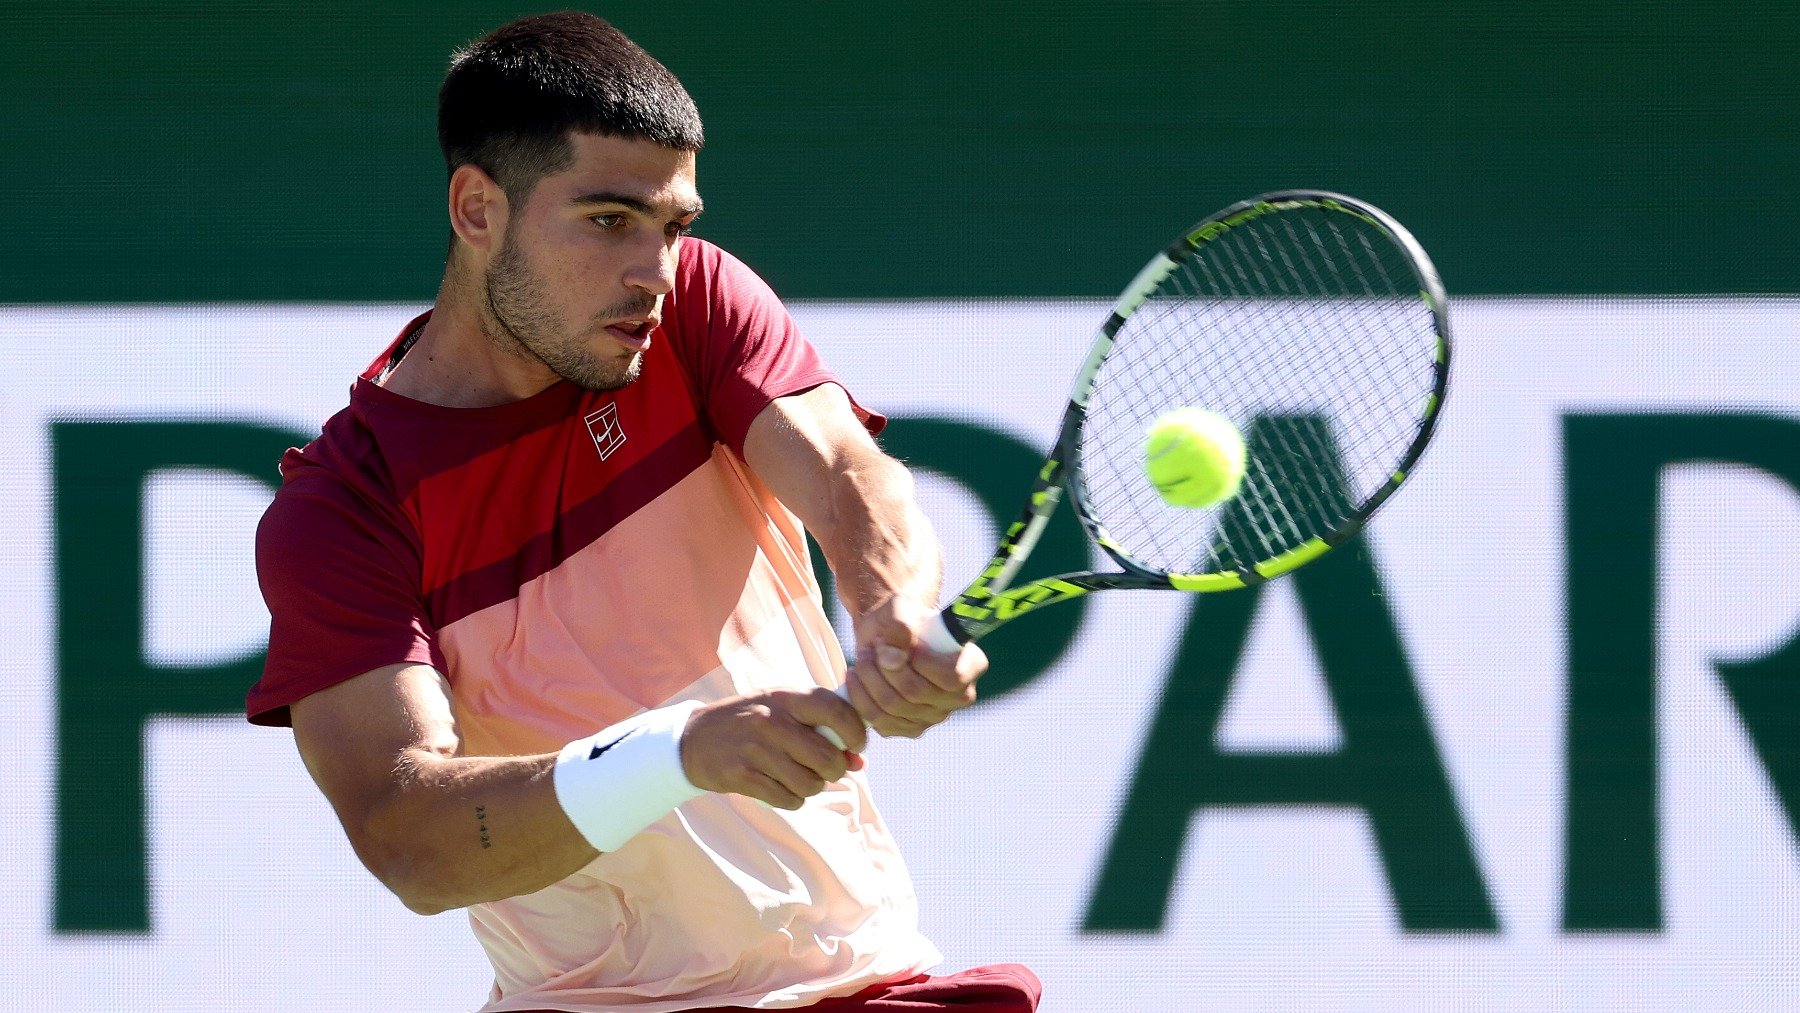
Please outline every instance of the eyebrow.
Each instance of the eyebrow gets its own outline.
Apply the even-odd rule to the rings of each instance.
[[[616,204],[648,216],[656,216],[661,209],[631,195],[603,191],[584,194],[571,198],[570,203],[574,205],[607,204]],[[703,202],[697,198],[692,204],[678,204],[673,207],[678,217],[683,217],[698,215],[703,211]]]

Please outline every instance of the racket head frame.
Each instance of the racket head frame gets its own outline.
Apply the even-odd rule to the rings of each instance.
[[[1412,233],[1387,213],[1360,199],[1329,191],[1296,189],[1270,192],[1232,204],[1188,228],[1144,266],[1115,301],[1073,383],[1054,447],[1040,470],[1018,519],[1007,529],[986,569],[941,612],[945,628],[958,643],[968,643],[1024,612],[1100,589],[1174,589],[1205,593],[1231,590],[1266,582],[1307,564],[1355,535],[1410,475],[1433,437],[1447,395],[1451,347],[1446,293],[1434,265]],[[1089,508],[1079,481],[1082,431],[1092,388],[1121,328],[1181,263],[1233,228],[1266,215],[1296,208],[1312,208],[1354,216],[1384,232],[1406,256],[1435,332],[1431,390],[1417,430],[1390,477],[1362,500],[1344,523],[1270,559],[1229,571],[1193,574],[1169,573],[1135,558],[1108,533]],[[1084,571],[1040,579],[1016,588],[1010,585],[1065,493],[1088,537],[1122,568],[1117,572]]]

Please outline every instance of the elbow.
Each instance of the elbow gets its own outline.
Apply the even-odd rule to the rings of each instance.
[[[396,895],[400,897],[402,903],[410,912],[423,916],[432,916],[454,909],[457,905],[441,902],[435,899],[416,894],[411,896],[400,894],[396,890]]]
[[[820,504],[819,516],[806,519],[809,527],[833,530],[844,520],[855,522],[888,517],[909,511],[914,504],[915,484],[913,475],[903,464],[879,451],[873,451],[848,462],[838,481],[831,486],[829,495]]]
[[[466,906],[467,902],[454,897],[445,887],[445,881],[429,861],[420,856],[403,854],[388,857],[379,864],[369,863],[369,867],[379,881],[393,893],[406,909],[416,914],[429,916]]]
[[[413,835],[384,830],[371,820],[352,836],[352,846],[367,869],[412,913],[429,916],[464,906],[468,903],[453,896],[445,863],[437,861],[426,844]]]

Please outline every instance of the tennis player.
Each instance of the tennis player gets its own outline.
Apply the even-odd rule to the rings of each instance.
[[[929,976],[940,955],[918,931],[913,885],[860,771],[867,731],[914,737],[970,701],[987,662],[975,647],[938,655],[918,640],[939,598],[939,552],[903,469],[872,442],[884,420],[851,400],[759,277],[726,252],[686,234],[702,207],[694,172],[703,129],[691,98],[663,66],[600,18],[567,12],[511,22],[456,55],[440,92],[439,119],[453,238],[439,297],[363,373],[317,440],[283,459],[284,484],[258,530],[258,575],[273,618],[266,671],[246,701],[252,722],[292,726],[302,756],[365,865],[415,912],[466,908],[496,975],[486,1010],[658,1011],[716,1007],[1025,1012],[1037,1007],[1038,981],[1017,964]],[[819,539],[853,617],[859,656],[847,703],[833,692],[846,667],[812,581],[802,524]]]

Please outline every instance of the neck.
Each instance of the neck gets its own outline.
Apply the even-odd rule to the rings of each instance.
[[[505,348],[485,330],[485,288],[475,279],[465,278],[454,262],[447,269],[431,314],[412,347],[381,383],[386,388],[415,400],[446,407],[469,408],[490,407],[528,398],[552,386],[560,377],[516,343]]]

